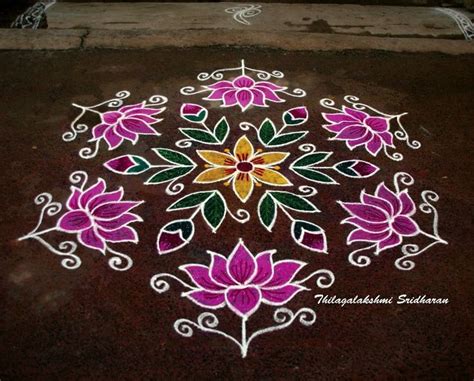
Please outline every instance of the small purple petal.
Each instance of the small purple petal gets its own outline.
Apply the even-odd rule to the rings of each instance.
[[[135,214],[131,213],[126,213],[121,216],[115,219],[109,220],[95,220],[95,223],[103,230],[114,230],[133,222],[138,222],[143,221],[141,217]]]
[[[253,94],[250,90],[244,89],[237,91],[236,96],[237,100],[243,111],[244,110],[246,109],[252,104],[253,100]]]
[[[241,284],[245,284],[249,282],[252,278],[256,270],[256,264],[255,259],[253,256],[243,243],[239,242],[232,253],[227,262],[227,267],[228,273],[237,283]]]
[[[397,195],[389,189],[386,187],[384,183],[381,183],[377,188],[376,193],[377,197],[381,198],[389,202],[392,208],[393,214],[391,215],[398,215],[401,209],[401,203]]]
[[[253,103],[255,106],[259,106],[262,107],[266,106],[264,93],[260,90],[256,89],[253,89],[249,91],[251,91],[253,95]]]
[[[389,248],[398,246],[402,241],[402,239],[396,232],[392,232],[392,234],[382,241],[378,243],[377,248],[378,252],[380,252]]]
[[[274,272],[272,278],[266,283],[262,287],[266,288],[270,288],[282,286],[287,284],[291,282],[296,275],[305,264],[301,262],[293,260],[282,260],[275,263],[274,268]]]
[[[308,112],[306,107],[304,106],[300,106],[302,107],[296,107],[289,110],[287,112],[291,114],[291,116],[295,119],[307,119],[308,117]]]
[[[220,255],[215,253],[211,253],[212,258],[210,268],[210,275],[213,280],[217,283],[224,286],[229,286],[236,285],[236,283],[229,275],[227,269],[227,259]]]
[[[119,118],[120,118],[124,115],[120,112],[114,111],[110,111],[102,114],[102,119],[104,123],[111,125],[111,124],[115,124]]]
[[[82,194],[82,192],[76,187],[72,186],[71,189],[71,194],[67,201],[67,205],[68,209],[73,210],[80,209],[79,203],[79,199]]]
[[[225,287],[218,285],[214,280],[210,278],[209,273],[209,268],[205,266],[196,264],[191,264],[189,265],[181,266],[180,269],[186,272],[191,279],[197,287],[201,288],[208,291],[221,291],[225,289]]]
[[[324,231],[310,231],[303,229],[303,233],[298,242],[303,246],[313,251],[321,252],[325,253],[327,249],[327,245],[326,238]]]
[[[341,140],[357,140],[363,138],[364,138],[367,133],[367,128],[363,126],[354,125],[356,126],[352,126],[345,128],[334,137],[334,139]]]
[[[226,107],[228,107],[236,105],[238,102],[236,95],[237,91],[235,90],[227,90],[223,95],[223,105]]]
[[[393,210],[390,203],[384,199],[370,195],[362,191],[361,194],[361,200],[363,204],[374,206],[382,210],[387,213],[387,216],[393,216]]]
[[[226,88],[226,89],[233,88],[233,86],[232,82],[224,80],[222,81],[220,81],[206,87],[213,90],[217,89]]]
[[[370,130],[366,129],[366,134],[362,137],[358,139],[350,140],[346,142],[349,148],[351,149],[361,145],[365,144],[370,140],[373,138],[373,134]]]
[[[156,133],[157,132],[146,123],[139,119],[131,118],[127,118],[125,119],[124,119],[120,122],[123,127],[132,132],[140,134],[148,134],[155,135]]]
[[[369,117],[364,120],[364,123],[368,126],[374,131],[378,133],[380,133],[384,132],[388,130],[389,126],[387,119],[382,117]]]
[[[181,108],[181,114],[197,116],[200,112],[204,110],[204,107],[203,107],[199,105],[190,103],[185,103],[187,104],[183,104]]]
[[[268,89],[274,91],[280,91],[286,89],[286,87],[280,86],[267,81],[260,81],[255,83],[255,87],[260,87]]]
[[[401,203],[401,209],[402,207],[400,214],[410,216],[414,214],[416,210],[416,206],[411,197],[408,193],[408,190],[403,190],[399,195],[399,199]]]
[[[212,91],[210,95],[207,97],[203,99],[207,100],[221,100],[227,92],[231,91],[235,94],[236,91],[232,89],[226,88],[220,88],[222,89],[217,89]]]
[[[262,289],[261,291],[263,300],[262,301],[267,304],[279,306],[285,304],[289,301],[299,292],[305,290],[305,288],[301,286],[297,285],[286,285],[286,286],[270,289]]]
[[[253,87],[255,83],[255,81],[251,78],[245,75],[242,75],[234,79],[233,83],[232,83],[235,88],[243,88],[248,89]]]
[[[367,150],[374,156],[376,156],[379,152],[381,149],[383,144],[381,139],[378,135],[374,135],[372,138],[366,145]]]
[[[119,110],[119,112],[123,113],[127,113],[133,110],[142,109],[143,109],[144,103],[145,102],[141,102],[141,103],[134,104],[121,107]]]
[[[359,174],[358,175],[361,177],[368,177],[378,172],[379,168],[376,166],[368,162],[360,160],[359,160],[350,168]]]
[[[106,131],[110,126],[111,125],[103,123],[95,126],[94,126],[92,131],[93,139],[98,139],[102,138]]]
[[[114,242],[131,242],[138,243],[138,236],[136,231],[132,228],[127,226],[123,226],[115,230],[105,230],[98,228],[98,233],[101,237],[107,241]]]
[[[91,199],[101,194],[105,191],[106,187],[105,181],[103,179],[99,178],[96,183],[83,192],[79,200],[79,205],[83,208],[85,209]]]
[[[361,228],[369,232],[375,233],[384,231],[389,229],[390,226],[389,226],[388,222],[382,223],[371,223],[356,217],[350,217],[346,219],[341,223],[348,223]]]
[[[389,132],[381,132],[383,133],[378,133],[378,135],[382,140],[385,145],[392,146],[393,148],[393,135]]]
[[[323,118],[327,121],[331,123],[336,123],[349,122],[352,124],[361,123],[358,119],[344,113],[322,113]]]
[[[112,150],[116,148],[123,142],[123,138],[117,134],[115,133],[114,128],[109,128],[105,133],[104,137],[109,147],[109,150]]]
[[[268,281],[272,277],[273,273],[273,263],[272,258],[273,252],[262,252],[256,256],[255,260],[257,265],[257,270],[255,276],[252,280],[251,283],[255,285],[259,285],[264,283]]]
[[[214,309],[223,307],[225,304],[225,297],[223,293],[205,291],[203,290],[199,290],[197,291],[193,291],[183,294],[188,298],[195,303],[202,307],[206,308],[210,308]]]
[[[341,131],[345,128],[351,126],[360,126],[362,125],[358,123],[360,122],[352,121],[343,121],[338,123],[332,124],[326,124],[322,126],[322,127],[331,132],[337,133]]]
[[[359,203],[340,203],[349,213],[366,221],[371,222],[384,222],[388,220],[388,215],[378,208],[370,205],[366,205]]]
[[[83,245],[90,248],[101,251],[103,253],[105,253],[106,246],[104,241],[100,236],[99,237],[92,226],[90,229],[84,230],[80,233],[79,232],[78,238],[79,242]]]
[[[414,236],[418,234],[419,232],[419,228],[415,221],[412,219],[408,217],[404,216],[396,216],[392,224],[393,229],[398,233],[401,235],[406,236]]]
[[[187,243],[182,237],[181,233],[178,231],[173,232],[161,231],[158,237],[157,247],[160,254],[167,254],[167,253],[178,249],[183,246]]]
[[[225,298],[228,305],[231,310],[239,316],[247,318],[251,315],[257,310],[260,305],[261,301],[261,296],[260,292],[258,288],[252,286],[248,286],[248,287],[236,289],[228,289],[225,294]]]
[[[78,210],[73,210],[75,211],[70,211],[66,213],[58,220],[57,225],[60,229],[69,232],[76,232],[84,230],[89,228],[92,224],[92,222],[88,215],[84,211]]]
[[[373,233],[360,229],[355,229],[357,230],[353,230],[348,236],[347,239],[347,243],[350,244],[350,243],[362,241],[363,242],[378,242],[383,240],[390,234],[389,230],[381,232]]]
[[[264,86],[257,85],[253,88],[262,91],[265,96],[266,100],[273,102],[280,103],[285,101],[279,97],[275,92],[275,91],[269,88]]]
[[[362,122],[363,121],[369,116],[367,113],[354,109],[344,106],[343,107],[343,111],[348,115]]]
[[[98,195],[91,198],[87,205],[88,211],[92,211],[97,207],[103,204],[112,202],[116,202],[121,200],[123,196],[123,189],[121,188],[116,191],[109,192]]]
[[[119,123],[115,128],[115,132],[120,136],[134,143],[136,143],[138,140],[138,135],[135,133],[128,130],[123,127],[122,123]]]
[[[104,219],[108,220],[116,218],[134,208],[140,204],[140,202],[122,201],[120,202],[114,202],[103,204],[95,208],[92,212],[93,216],[96,218]]]

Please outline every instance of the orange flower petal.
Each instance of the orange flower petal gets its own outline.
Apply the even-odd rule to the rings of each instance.
[[[269,153],[264,153],[256,155],[253,160],[251,160],[253,164],[267,166],[274,165],[278,164],[282,162],[289,156],[289,152],[267,152]]]
[[[247,135],[244,135],[238,140],[234,148],[234,155],[237,159],[239,161],[248,161],[252,159],[254,154],[254,148],[251,143],[246,136]]]
[[[194,179],[193,183],[212,183],[221,181],[225,180],[229,178],[233,175],[235,171],[233,168],[218,167],[216,168],[211,168],[206,170],[201,173]]]
[[[272,169],[266,168],[255,168],[252,174],[254,177],[263,183],[270,185],[285,186],[289,186],[293,184],[284,176],[280,173]]]
[[[216,151],[210,150],[196,150],[197,153],[202,159],[210,164],[217,166],[226,166],[230,167],[235,165],[236,161],[231,155],[224,153]]]
[[[254,187],[254,182],[251,175],[248,173],[238,173],[235,177],[233,184],[233,189],[236,194],[242,202],[246,202],[251,195]]]

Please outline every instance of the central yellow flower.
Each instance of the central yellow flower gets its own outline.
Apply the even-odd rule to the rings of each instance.
[[[227,180],[225,185],[233,184],[233,190],[242,202],[246,202],[250,197],[255,186],[259,186],[263,183],[274,186],[292,186],[291,182],[284,176],[277,171],[281,168],[276,165],[282,162],[288,157],[289,153],[283,152],[270,152],[264,153],[259,149],[255,151],[253,146],[244,134],[236,143],[233,154],[231,154],[229,149],[224,150],[226,153],[210,150],[198,150],[197,154],[209,164],[205,164],[208,169],[199,174],[194,181],[196,183],[212,183]]]

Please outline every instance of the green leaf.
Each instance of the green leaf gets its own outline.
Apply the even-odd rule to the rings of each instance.
[[[295,142],[299,140],[305,136],[308,132],[309,131],[301,131],[299,132],[295,132],[283,134],[277,136],[272,139],[270,139],[272,140],[266,144],[269,146],[274,146],[272,147],[288,145]]]
[[[285,206],[291,209],[303,212],[317,212],[319,211],[314,204],[304,198],[300,196],[289,192],[279,191],[270,191],[271,196],[273,196],[276,201]]]
[[[222,222],[225,216],[226,212],[226,205],[224,200],[222,196],[218,192],[214,192],[214,193],[205,203],[202,212],[204,218],[214,232],[218,229]]]
[[[319,183],[330,184],[338,184],[334,179],[327,175],[322,172],[318,171],[314,169],[306,168],[292,168],[296,173],[305,178],[311,181]]]
[[[276,219],[277,215],[277,211],[276,204],[273,198],[269,194],[265,194],[260,200],[258,208],[258,213],[261,223],[265,226],[268,231],[271,231]]]
[[[273,139],[276,133],[276,130],[273,122],[269,119],[267,117],[261,125],[258,132],[259,138],[259,139],[262,143],[267,144],[269,143],[271,139]]]
[[[185,135],[191,139],[202,143],[214,144],[218,144],[219,142],[212,134],[207,131],[199,129],[187,128],[180,128],[180,131]]]
[[[205,191],[201,192],[196,192],[188,195],[180,199],[167,208],[168,211],[175,210],[179,210],[191,208],[195,207],[199,205],[208,199],[213,193],[212,191]]]
[[[195,166],[195,163],[185,155],[177,151],[169,149],[161,148],[154,148],[153,151],[162,158],[167,161],[171,163],[177,164],[181,166]]]
[[[137,156],[131,155],[130,157],[133,162],[137,164],[126,171],[127,174],[138,174],[144,172],[150,168],[150,163],[143,158],[139,156]]]
[[[216,125],[214,129],[214,135],[219,142],[223,143],[226,139],[230,130],[229,125],[225,117],[222,117]]]
[[[305,167],[309,166],[323,162],[329,158],[332,154],[332,152],[316,152],[308,154],[307,154],[297,159],[294,163],[293,161],[292,167]]]
[[[165,169],[157,173],[148,179],[145,184],[157,184],[164,183],[183,176],[192,171],[194,167],[174,167]]]

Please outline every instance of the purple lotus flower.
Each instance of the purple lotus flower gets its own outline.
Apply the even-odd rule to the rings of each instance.
[[[130,141],[134,144],[138,141],[139,135],[155,135],[159,134],[150,126],[162,119],[157,119],[151,116],[161,113],[164,109],[147,108],[144,103],[134,104],[135,105],[124,106],[115,111],[109,111],[101,114],[102,123],[95,126],[92,131],[93,136],[92,141],[103,139],[107,142],[110,150],[117,148],[125,139]]]
[[[414,236],[420,233],[420,229],[417,224],[411,217],[415,214],[416,210],[415,204],[406,189],[398,193],[394,193],[382,183],[378,185],[374,195],[367,194],[363,189],[360,196],[361,203],[355,203],[339,202],[351,215],[340,223],[348,223],[358,227],[347,236],[347,244],[354,242],[372,242],[376,243],[376,253],[397,246],[402,242],[402,238],[406,236]]]
[[[187,120],[194,123],[200,123],[204,122],[207,118],[208,114],[208,110],[201,106],[196,104],[188,103],[186,103],[181,106],[180,112],[181,116],[182,117]]]
[[[198,264],[190,264],[179,267],[186,272],[197,287],[183,295],[202,307],[213,309],[221,308],[226,305],[239,316],[246,319],[258,309],[261,303],[276,306],[284,305],[289,301],[299,292],[307,289],[293,280],[295,276],[306,263],[294,260],[282,260],[274,263],[272,257],[275,251],[265,251],[254,257],[241,240],[236,246],[228,259],[218,253],[208,252],[212,257],[210,267]]]
[[[123,188],[110,192],[106,192],[106,185],[103,179],[99,178],[97,182],[87,189],[83,190],[73,186],[71,188],[72,192],[67,202],[68,211],[57,221],[57,228],[62,231],[69,233],[77,233],[79,242],[85,246],[105,253],[107,247],[106,242],[129,242],[138,243],[138,237],[136,231],[127,225],[133,222],[142,221],[141,216],[128,212],[143,202],[122,201],[123,193]]]
[[[393,147],[393,136],[389,130],[389,119],[377,116],[371,116],[364,112],[343,106],[343,112],[337,113],[322,113],[323,118],[330,123],[322,126],[329,131],[336,133],[333,139],[338,140],[344,140],[349,149],[353,149],[358,146],[364,145],[367,150],[371,155],[376,156],[384,145]]]
[[[217,101],[222,101],[222,107],[231,107],[239,104],[243,112],[252,105],[259,107],[268,107],[266,101],[280,103],[285,101],[277,95],[277,92],[286,90],[286,87],[279,86],[267,81],[255,81],[247,75],[242,75],[231,81],[223,80],[204,87],[212,91],[210,95],[204,100]]]

